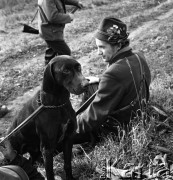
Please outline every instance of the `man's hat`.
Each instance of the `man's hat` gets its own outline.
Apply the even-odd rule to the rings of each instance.
[[[116,43],[120,43],[126,41],[128,37],[129,33],[127,33],[127,27],[125,23],[124,23],[120,20],[113,17],[107,17],[103,19],[103,20],[100,24],[94,36],[96,38],[100,40],[108,42],[112,44]]]

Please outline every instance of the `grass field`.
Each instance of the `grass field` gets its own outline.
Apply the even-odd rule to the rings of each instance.
[[[75,177],[86,180],[94,180],[99,179],[100,175],[96,170],[97,168],[102,169],[104,159],[111,159],[113,163],[120,157],[116,167],[123,169],[130,163],[129,167],[133,168],[140,163],[144,165],[144,170],[149,169],[149,162],[160,152],[155,148],[149,148],[149,144],[162,146],[172,152],[173,148],[172,122],[173,102],[173,35],[173,0],[121,0],[81,0],[84,5],[84,9],[76,12],[74,21],[66,26],[65,33],[65,38],[72,51],[72,55],[82,64],[84,76],[100,75],[104,71],[105,65],[97,55],[97,49],[93,37],[94,32],[101,20],[106,16],[113,15],[127,23],[130,34],[131,45],[133,49],[142,51],[145,55],[151,71],[152,77],[152,83],[150,89],[151,96],[150,103],[158,107],[166,113],[169,118],[162,124],[157,117],[150,113],[148,116],[149,121],[146,121],[146,117],[139,119],[137,123],[132,121],[132,130],[127,134],[120,134],[115,141],[111,137],[107,137],[103,144],[98,145],[92,152],[82,157],[75,156],[73,160],[73,168]],[[32,0],[0,0],[0,65],[0,89],[0,102],[10,106],[13,101],[12,112],[17,111],[26,98],[25,93],[32,92],[40,85],[42,78],[44,67],[44,52],[46,47],[45,43],[39,36],[23,33],[21,23],[27,23],[31,21],[36,11],[36,1]],[[63,162],[58,155],[55,159],[55,172],[64,176],[62,167]],[[12,119],[12,115],[7,117],[0,119],[0,123],[2,131],[8,126]],[[73,100],[74,108],[76,108],[78,103],[78,97],[73,96]],[[31,25],[37,28],[37,17]],[[172,163],[172,153],[168,153],[169,162]],[[22,101],[17,97],[23,97]],[[160,123],[162,128],[158,130]],[[69,12],[72,7],[68,7]]]

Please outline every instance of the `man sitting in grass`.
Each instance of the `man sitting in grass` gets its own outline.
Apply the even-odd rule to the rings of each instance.
[[[102,57],[103,61],[107,63],[107,70],[103,74],[99,81],[98,90],[94,99],[84,112],[77,116],[77,121],[78,125],[77,134],[74,139],[74,142],[77,144],[88,141],[91,141],[90,137],[91,131],[95,136],[95,140],[100,142],[100,134],[108,135],[110,133],[117,135],[117,126],[120,126],[126,130],[129,123],[135,117],[140,114],[143,109],[143,105],[148,101],[149,97],[149,87],[151,79],[150,71],[145,58],[141,52],[134,52],[130,46],[130,42],[128,38],[127,27],[125,23],[120,20],[113,17],[105,17],[99,26],[94,36],[95,40],[98,50],[98,54]]]

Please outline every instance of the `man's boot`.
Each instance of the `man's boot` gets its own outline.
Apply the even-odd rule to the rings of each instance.
[[[48,47],[45,52],[45,65],[47,65],[50,61],[52,59],[56,56],[56,54],[53,50],[52,48]]]

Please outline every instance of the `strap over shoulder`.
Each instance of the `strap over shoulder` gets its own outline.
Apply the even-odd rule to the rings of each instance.
[[[146,80],[145,72],[140,58],[138,54],[137,53],[135,54],[140,65],[141,74],[142,78],[141,76],[142,81],[140,81],[144,84],[142,85],[145,86],[145,92],[146,100],[150,99],[149,98],[149,86]]]
[[[40,12],[40,14],[44,19],[47,23],[49,23],[48,19],[41,6],[39,5],[38,4],[38,9]]]
[[[137,95],[134,99],[130,104],[126,106],[112,112],[110,116],[115,115],[113,114],[117,114],[128,109],[132,107],[138,102],[141,103],[139,102],[141,97],[140,97],[142,93],[142,91],[146,90],[145,91],[145,96],[146,102],[148,101],[149,97],[149,88],[146,80],[145,73],[141,60],[138,54],[136,52],[135,55],[139,63],[140,67],[141,80],[140,85],[138,92],[137,93],[136,91]],[[131,71],[132,78],[134,78],[130,63],[129,62],[127,57],[126,60],[126,61],[129,67],[130,73]],[[137,92],[137,88],[135,86],[135,88]],[[142,89],[145,88],[144,90]]]

